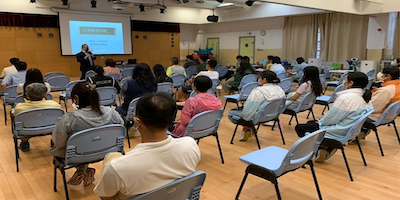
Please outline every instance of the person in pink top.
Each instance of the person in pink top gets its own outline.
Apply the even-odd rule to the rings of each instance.
[[[193,90],[197,93],[197,95],[189,98],[185,103],[180,116],[180,121],[176,125],[172,133],[174,136],[181,137],[184,135],[187,126],[189,122],[195,115],[205,111],[213,110],[217,110],[221,108],[221,102],[218,98],[211,94],[206,91],[211,88],[213,84],[210,78],[206,76],[197,76],[194,80]]]
[[[120,69],[116,67],[115,66],[115,61],[113,59],[109,58],[108,57],[105,61],[105,65],[108,67],[103,68],[104,70],[104,75],[111,74],[118,74],[121,79],[122,79],[122,74],[121,76]]]

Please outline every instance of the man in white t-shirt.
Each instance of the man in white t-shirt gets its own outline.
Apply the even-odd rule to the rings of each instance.
[[[99,182],[93,191],[103,199],[128,199],[134,196],[151,191],[169,183],[176,179],[180,178],[195,172],[196,167],[200,159],[200,151],[194,139],[190,137],[184,137],[175,139],[167,134],[167,128],[173,123],[177,111],[176,107],[176,103],[169,95],[162,93],[154,93],[141,97],[137,104],[136,111],[136,117],[134,117],[134,122],[141,135],[142,143],[138,144],[129,152],[123,156],[119,153],[113,153],[107,154],[103,162],[103,170],[101,178]]]
[[[206,67],[208,71],[200,71],[196,76],[196,77],[201,75],[206,76],[207,76],[211,79],[219,79],[219,74],[216,70],[215,72],[214,70],[217,64],[217,61],[213,60],[209,60]]]
[[[0,78],[3,78],[10,74],[17,73],[18,71],[15,66],[16,62],[19,61],[19,58],[12,58],[11,57],[10,62],[12,65],[8,67],[5,67],[2,72],[0,76]]]

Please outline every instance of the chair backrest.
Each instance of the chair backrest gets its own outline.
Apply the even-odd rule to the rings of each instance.
[[[215,94],[220,81],[218,80],[220,79],[211,79],[213,84],[213,86],[206,92],[210,92],[209,93],[214,95]]]
[[[14,107],[19,103],[24,103],[25,101],[24,97],[23,95],[19,95],[16,99],[14,103]],[[45,98],[47,99],[45,100],[51,100],[53,99],[51,94],[47,94]]]
[[[274,175],[279,176],[286,172],[294,170],[303,166],[307,161],[311,159],[315,152],[315,149],[317,149],[326,131],[323,129],[316,131],[312,133],[307,134],[303,137],[296,141],[289,150],[286,155],[281,164],[281,165],[277,171],[276,170]]]
[[[328,68],[325,72],[325,77],[328,78],[329,77],[330,79],[331,72],[329,71],[334,70],[336,69],[334,68],[330,67],[332,68]]]
[[[125,116],[126,121],[132,121],[133,119],[134,114],[136,109],[137,102],[139,101],[140,97],[133,99],[129,104],[126,117]]]
[[[154,199],[161,200],[200,200],[200,192],[205,181],[206,173],[202,171],[198,171],[179,179],[177,179],[170,183],[166,185],[149,192],[134,197],[129,200],[156,200]]]
[[[92,128],[91,128],[75,133],[71,136],[69,138],[67,142],[66,147],[65,164],[67,165],[71,164],[86,163],[96,162],[102,160],[107,153],[114,152],[123,152],[124,142],[126,131],[125,126],[118,124],[113,124]]]
[[[325,74],[320,74],[319,77],[322,87],[323,86],[325,85],[326,78]]]
[[[66,93],[66,99],[70,99],[71,98],[70,94],[71,96],[71,92],[73,88],[76,84],[80,82],[84,82],[86,80],[76,80],[78,81],[73,81],[68,83],[66,86],[65,95]]]
[[[260,59],[259,64],[265,66],[266,66],[267,62],[267,59]]]
[[[216,71],[223,66],[220,65],[222,64],[217,64],[215,68],[214,67],[214,71]]]
[[[264,103],[261,105],[253,123],[256,124],[263,123],[278,118],[285,108],[286,97],[281,99],[277,99],[270,101],[268,101]]]
[[[126,77],[122,79],[120,83],[121,91],[122,94],[126,94],[124,93],[126,92],[128,88],[128,84],[127,84],[129,80],[132,80],[132,77]]]
[[[114,78],[114,81],[115,79],[118,83],[121,79],[119,75],[119,74],[108,74],[104,76],[108,76]]]
[[[86,72],[85,75],[85,79],[87,79],[89,77],[94,77],[93,71],[91,70],[90,70]]]
[[[116,88],[111,86],[106,86],[108,87],[102,87],[96,88],[99,94],[99,99],[100,105],[115,105],[116,103],[116,99],[118,92]]]
[[[386,124],[395,120],[398,115],[398,114],[400,107],[400,100],[389,105],[381,115],[379,119],[375,122],[373,123],[377,126],[381,124]]]
[[[289,93],[293,83],[293,79],[291,78],[286,78],[282,79],[280,83],[278,85],[283,89],[285,93]]]
[[[372,69],[370,70],[365,73],[368,78],[372,78],[373,79],[374,78],[375,70],[376,69]]]
[[[343,144],[347,143],[350,140],[354,139],[361,131],[361,129],[368,116],[374,112],[374,109],[371,109],[368,111],[358,119],[357,119],[347,132],[340,142]]]
[[[349,72],[346,72],[342,74],[338,83],[338,85],[343,84],[343,83]]]
[[[252,82],[250,83],[249,83],[245,85],[244,85],[239,94],[239,100],[246,100],[254,88],[255,88],[260,86],[258,82]]]
[[[258,82],[258,75],[256,74],[250,74],[245,76],[244,76],[241,81],[238,87],[239,90],[241,90],[245,85],[249,83]]]
[[[157,92],[162,92],[166,93],[170,95],[172,95],[172,93],[173,83],[169,82],[164,82],[162,83],[158,83],[157,86]]]
[[[342,85],[338,85],[334,90],[328,101],[328,103],[331,103],[335,101],[338,96],[337,93],[346,89],[347,88],[343,85],[345,84],[340,84]]]
[[[124,68],[121,72],[121,74],[123,78],[128,77],[132,77],[134,68]]]
[[[185,80],[186,77],[182,74],[176,74],[169,77],[173,80],[173,86],[176,87],[180,87],[184,84]]]
[[[52,92],[61,91],[65,91],[66,89],[67,84],[70,82],[70,78],[66,76],[52,76],[54,77],[50,77],[47,81],[50,85],[51,86],[51,90]]]
[[[60,120],[64,113],[64,111],[60,108],[37,108],[39,109],[34,109],[21,112],[16,115],[14,121],[14,132],[15,136],[24,135],[32,136],[35,135],[41,135],[48,134],[52,133],[56,123]]]
[[[313,107],[314,104],[316,100],[316,97],[312,91],[305,94],[305,95],[298,105],[294,110],[296,113],[307,110]]]
[[[185,71],[186,71],[186,74],[188,78],[192,77],[192,76],[197,74],[197,66],[195,65],[191,65],[193,66],[189,66]]]
[[[10,85],[9,87],[8,85],[4,91],[4,100],[7,105],[11,105],[14,104],[15,101],[18,96],[17,91],[17,89],[18,85]]]
[[[298,84],[299,83],[302,81],[304,72],[302,69],[301,71],[299,71],[297,75],[299,78],[297,80]]]
[[[219,72],[219,77],[221,77],[225,76],[228,72],[229,71],[227,67],[221,67],[217,69],[218,74]]]
[[[371,87],[374,81],[375,80],[371,77],[368,78],[368,83],[366,88],[369,90]]]
[[[190,136],[194,138],[199,138],[207,136],[217,132],[219,125],[221,119],[223,114],[223,110],[219,108],[219,110],[206,111],[195,115],[189,122],[185,131],[184,136]]]
[[[287,75],[286,71],[283,70],[279,73],[277,73],[277,77],[281,80],[286,78],[287,76]]]
[[[61,72],[49,72],[44,75],[44,79],[47,83],[47,81],[50,77],[57,76],[63,76],[65,75]]]

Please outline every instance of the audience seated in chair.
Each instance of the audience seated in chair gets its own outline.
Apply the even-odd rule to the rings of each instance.
[[[271,101],[277,99],[285,98],[285,93],[280,86],[277,85],[280,81],[276,74],[269,70],[267,70],[262,72],[259,78],[259,82],[262,86],[253,89],[246,101],[244,105],[243,110],[237,109],[233,109],[228,112],[228,117],[231,122],[235,123],[238,121],[232,116],[239,116],[242,118],[239,120],[249,121],[254,120],[257,114],[260,110],[259,109],[262,104],[267,101]],[[255,130],[250,130],[250,127],[243,127],[243,132],[242,130],[240,141],[247,141],[249,137],[251,137]]]
[[[268,56],[267,57],[267,63],[265,67],[266,70],[270,70],[270,67],[274,64],[272,64],[274,56],[270,55]]]
[[[113,59],[109,58],[108,57],[105,61],[106,68],[105,66],[104,71],[104,75],[113,74],[118,74],[121,80],[122,78],[122,76],[119,68],[115,67],[115,61]]]
[[[137,144],[135,148],[123,155],[119,153],[113,153],[107,154],[103,162],[103,171],[100,180],[94,189],[95,193],[105,200],[112,199],[128,199],[134,196],[148,192],[167,184],[177,179],[188,175],[194,172],[200,159],[200,151],[194,139],[190,137],[174,138],[167,135],[167,128],[171,125],[175,118],[177,110],[175,100],[170,96],[163,93],[153,93],[144,96],[138,101],[136,109],[136,117],[134,117],[134,123],[141,135],[141,143]]]
[[[272,64],[269,68],[269,70],[270,70],[276,73],[277,74],[283,73],[286,72],[285,69],[281,63],[281,61],[280,57],[276,56],[274,56],[272,60]]]
[[[50,100],[46,100],[45,98],[47,94],[48,90],[48,88],[42,83],[31,83],[25,87],[25,103],[18,103],[12,111],[13,116],[15,116],[19,113],[25,111],[40,108],[60,108],[61,106],[57,102]],[[23,138],[19,148],[23,151],[29,151],[30,149],[29,138]]]
[[[88,82],[95,85],[97,88],[102,87],[110,86],[116,88],[118,92],[119,93],[121,89],[119,84],[113,77],[105,76],[104,75],[104,70],[101,66],[97,65],[96,64],[93,68],[93,74],[96,76],[92,77],[87,77],[87,82]]]
[[[1,87],[2,91],[4,91],[6,87],[12,85],[16,85],[25,83],[26,73],[27,66],[26,62],[21,61],[17,61],[15,64],[15,66],[18,71],[17,73],[13,73],[8,75],[2,80]]]
[[[17,94],[19,95],[23,95],[25,94],[24,89],[25,91],[26,86],[32,83],[40,83],[45,84],[45,85],[47,88],[47,93],[48,95],[51,91],[51,87],[49,83],[45,82],[44,83],[44,79],[40,70],[36,68],[32,68],[28,70],[27,70],[26,74],[25,83],[22,83],[18,85],[17,90]]]
[[[292,92],[288,94],[286,104],[286,108],[288,109],[292,109],[296,108],[303,98],[305,94],[312,91],[315,96],[320,96],[322,93],[322,86],[319,77],[319,71],[317,67],[313,66],[309,66],[304,68],[303,73],[303,77],[300,83],[299,82],[300,85],[296,91],[297,92]]]
[[[71,92],[71,98],[78,108],[77,110],[65,114],[56,125],[52,135],[52,140],[54,145],[50,150],[50,154],[54,156],[63,158],[65,156],[66,144],[69,137],[75,133],[90,128],[111,124],[123,124],[124,121],[116,111],[109,107],[100,106],[99,101],[99,95],[95,87],[86,81],[77,83],[73,88]],[[83,181],[85,186],[90,185],[94,180],[95,168],[88,168],[88,164],[83,166],[77,167],[77,170],[68,182],[68,184],[75,185],[79,185]]]
[[[294,66],[290,71],[290,76],[288,76],[294,79],[294,80],[298,80],[302,76],[304,68],[308,66],[308,65],[305,61],[303,57],[299,57],[296,59],[297,65]]]
[[[171,66],[167,68],[166,75],[169,77],[173,75],[180,74],[184,74],[182,75],[186,76],[186,73],[185,68],[177,64],[179,64],[179,59],[176,57],[172,57],[174,58],[171,58],[170,62]]]
[[[186,62],[183,67],[186,69],[190,66],[196,65],[196,62],[194,60],[192,55],[187,55],[186,58]]]
[[[155,76],[156,83],[173,82],[171,78],[166,75],[165,69],[162,65],[158,64],[157,64],[153,66],[153,72]]]
[[[187,126],[193,116],[202,112],[210,110],[217,110],[221,108],[221,102],[218,98],[211,94],[207,93],[207,90],[211,88],[213,84],[210,78],[206,76],[197,76],[194,80],[193,89],[197,94],[197,95],[188,99],[185,103],[180,116],[180,121],[176,125],[172,133],[175,136],[179,137],[183,136]]]
[[[222,85],[222,89],[228,94],[230,93],[231,88],[237,88],[240,84],[241,81],[243,77],[249,74],[253,74],[257,73],[255,71],[247,59],[242,59],[241,64],[241,66],[237,69],[232,77],[225,81]]]
[[[372,90],[372,95],[371,102],[373,107],[375,111],[369,116],[364,124],[362,132],[360,134],[359,139],[363,139],[370,133],[371,129],[371,124],[379,119],[380,116],[385,110],[389,105],[397,101],[400,101],[400,80],[398,79],[399,75],[399,67],[392,65],[394,66],[388,66],[383,69],[381,79],[383,82],[382,87]]]
[[[121,116],[125,117],[128,109],[129,103],[134,99],[141,96],[145,93],[157,92],[157,84],[154,76],[149,66],[145,63],[140,63],[135,67],[133,72],[132,79],[128,80],[123,89],[124,89],[125,92],[124,103],[120,106],[115,109],[120,113]]]
[[[331,146],[336,144],[336,142],[341,140],[345,136],[348,131],[360,117],[372,109],[372,104],[370,103],[371,95],[371,91],[363,89],[368,85],[368,78],[363,72],[350,72],[346,78],[344,84],[348,89],[337,93],[338,97],[331,108],[318,123],[310,121],[306,124],[302,124],[296,125],[295,129],[299,137],[303,137],[306,132],[312,132],[319,129],[325,129],[326,133],[318,151],[316,162],[322,162],[325,160],[330,158],[338,149]]]
[[[243,57],[240,55],[239,54],[236,58],[237,62],[235,66],[236,71],[240,66],[241,62],[241,61]]]
[[[206,65],[207,65],[208,56],[206,55],[202,55],[201,57],[200,55],[199,63],[200,61],[200,65],[197,66],[197,70],[196,70],[198,74],[200,71],[207,71]]]
[[[2,72],[0,76],[0,78],[3,78],[10,74],[17,73],[18,71],[15,66],[17,61],[19,61],[19,58],[12,58],[8,61],[10,61],[11,65],[12,66],[6,67],[2,70]]]

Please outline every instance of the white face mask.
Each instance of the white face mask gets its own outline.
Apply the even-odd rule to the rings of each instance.
[[[393,61],[389,64],[393,66],[395,65],[395,62]]]

